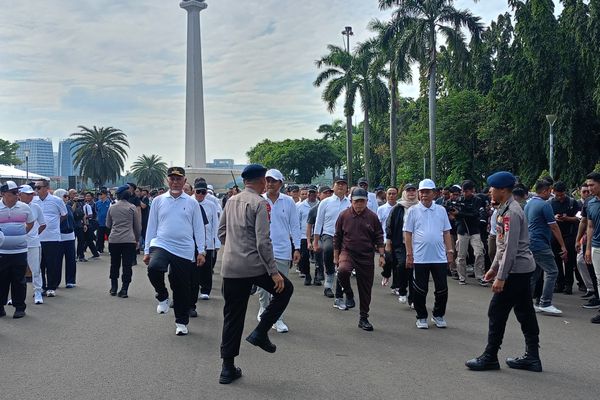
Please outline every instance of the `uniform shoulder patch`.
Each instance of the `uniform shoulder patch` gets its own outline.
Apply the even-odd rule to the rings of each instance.
[[[508,233],[510,229],[510,216],[505,216],[503,217],[504,233]]]

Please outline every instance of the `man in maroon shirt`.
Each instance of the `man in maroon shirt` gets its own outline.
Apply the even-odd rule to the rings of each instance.
[[[351,199],[352,203],[351,207],[343,211],[338,217],[333,241],[334,247],[334,264],[337,265],[338,279],[349,301],[354,299],[350,284],[350,277],[353,269],[356,269],[356,278],[360,303],[360,311],[359,328],[370,332],[374,328],[368,320],[371,298],[371,293],[374,277],[374,252],[376,247],[379,254],[379,266],[383,267],[385,263],[384,250],[383,230],[380,222],[376,214],[367,208],[368,193],[363,188],[357,188],[352,192]],[[338,304],[337,308],[346,309]]]

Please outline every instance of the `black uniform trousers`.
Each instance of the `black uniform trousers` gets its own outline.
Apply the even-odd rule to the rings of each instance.
[[[168,291],[165,285],[164,278],[164,273],[169,272],[168,276],[171,289],[173,293],[174,308],[176,323],[188,325],[189,319],[189,312],[191,301],[191,292],[193,276],[193,270],[197,267],[195,262],[175,255],[164,249],[159,247],[151,247],[150,252],[151,258],[148,267],[148,277],[156,292],[156,298],[159,302],[168,299]]]
[[[8,299],[9,287],[11,293],[12,303],[16,310],[20,311],[24,311],[26,307],[25,302],[27,288],[26,285],[25,273],[27,268],[27,250],[26,252],[14,254],[0,254],[0,306],[6,305]]]
[[[60,241],[41,241],[41,248],[42,252],[41,256],[40,267],[43,283],[43,290],[56,290],[62,279],[62,269],[61,246]]]
[[[311,277],[310,270],[310,253],[308,249],[308,239],[301,239],[301,243],[300,252],[301,256],[300,260],[298,264],[300,273],[305,274],[308,279],[312,278]]]
[[[96,248],[98,252],[104,252],[105,235],[107,237],[110,233],[109,229],[105,226],[98,226],[97,231]]]
[[[221,359],[233,358],[239,355],[240,344],[244,326],[244,322],[249,298],[252,286],[255,285],[264,289],[272,295],[271,301],[261,316],[261,320],[255,330],[262,334],[266,334],[272,326],[280,317],[286,309],[294,290],[293,285],[285,276],[281,275],[284,281],[284,290],[280,293],[276,293],[274,289],[274,283],[272,279],[267,273],[256,277],[242,278],[223,278],[222,289],[225,302],[223,312],[224,317],[221,347]]]
[[[525,273],[523,274],[510,274],[506,280],[503,291],[499,293],[495,293],[490,302],[488,312],[489,322],[488,343],[486,348],[486,352],[493,355],[496,355],[502,343],[506,325],[511,309],[513,309],[516,317],[521,326],[521,329],[525,337],[526,345],[532,348],[537,348],[539,341],[539,328],[532,302],[531,289],[530,282],[532,273]]]
[[[448,263],[433,263],[431,264],[414,264],[413,270],[414,300],[414,305],[417,315],[417,319],[426,319],[428,315],[426,304],[426,299],[428,291],[430,273],[433,279],[435,288],[434,295],[434,307],[432,313],[434,317],[444,317],[448,298],[447,273]]]
[[[562,236],[567,250],[567,261],[563,262],[560,252],[560,247],[554,239],[552,243],[552,248],[554,255],[556,264],[558,268],[558,274],[556,282],[556,288],[562,291],[566,288],[572,288],[574,281],[574,275],[577,271],[577,265],[576,238],[573,236]]]
[[[122,271],[121,275],[122,283],[130,283],[132,279],[132,264],[135,257],[136,247],[136,243],[110,243],[109,241],[108,248],[110,255],[110,273],[109,278],[112,280],[118,280],[120,274],[121,266],[122,264]]]

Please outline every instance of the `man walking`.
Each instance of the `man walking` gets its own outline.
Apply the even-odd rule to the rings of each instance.
[[[106,219],[109,206],[110,208],[111,202],[109,198],[108,198],[106,189],[102,189],[100,192],[100,199],[95,202],[96,211],[97,215],[97,221],[98,225],[97,232],[96,248],[99,253],[104,253],[104,247],[105,237],[107,237],[109,233],[106,224]]]
[[[587,211],[586,215],[587,221],[587,243],[585,253],[585,260],[588,264],[592,264],[594,269],[597,280],[600,281],[600,173],[595,172],[588,174],[587,179],[588,187],[593,197],[587,202]],[[600,313],[590,320],[593,323],[600,323]]]
[[[334,262],[338,267],[338,280],[343,289],[347,299],[353,299],[354,295],[350,286],[350,277],[354,268],[356,272],[356,279],[359,295],[360,317],[358,327],[366,331],[373,331],[373,326],[368,320],[371,298],[371,293],[374,276],[374,252],[376,248],[379,253],[379,266],[383,267],[385,263],[383,230],[377,215],[367,208],[368,195],[366,189],[356,188],[351,195],[352,203],[351,207],[341,212],[337,220],[334,241]]]
[[[303,187],[301,192],[307,192],[307,198],[297,204],[297,211],[299,219],[301,234],[300,249],[301,257],[298,266],[299,264],[300,273],[304,275],[305,278],[304,285],[309,287],[312,283],[312,279],[310,271],[310,253],[308,243],[311,233],[307,229],[307,225],[308,217],[312,209],[317,206],[319,202],[317,198],[317,188],[312,185],[307,187]],[[316,272],[315,274],[315,280],[316,278]]]
[[[234,360],[238,355],[247,307],[252,285],[256,285],[269,292],[273,297],[262,314],[258,325],[246,339],[250,343],[270,353],[274,353],[277,347],[269,341],[268,331],[283,313],[288,304],[293,292],[293,286],[289,280],[279,272],[274,254],[270,235],[269,208],[267,200],[259,195],[266,189],[266,168],[258,164],[251,164],[244,169],[242,176],[246,189],[228,200],[222,213],[219,228],[219,238],[224,247],[221,275],[223,276],[222,290],[225,303],[223,311],[224,318],[221,347],[222,369],[219,380],[221,384],[228,384],[241,377],[242,373],[240,368],[235,367]]]
[[[315,230],[314,230],[317,214],[320,202],[333,195],[333,190],[328,186],[325,185],[320,187],[318,196],[319,200],[319,203],[309,211],[307,219],[306,231],[308,250],[313,253],[315,265],[315,274],[313,282],[313,285],[317,286],[321,286],[324,279],[324,271],[323,252],[317,252],[313,247]]]
[[[500,369],[497,355],[503,340],[506,324],[512,308],[525,336],[526,350],[524,357],[508,358],[506,362],[510,368],[522,369],[539,372],[543,371],[538,349],[539,339],[539,329],[531,298],[531,278],[536,268],[532,253],[529,249],[529,236],[526,219],[523,210],[512,194],[516,179],[510,172],[498,172],[487,178],[494,201],[500,204],[494,225],[496,229],[497,252],[490,269],[485,276],[486,281],[493,281],[492,290],[494,294],[490,302],[488,313],[489,323],[488,342],[483,355],[466,362],[467,368],[478,371]]]
[[[386,240],[386,233],[385,229],[387,221],[393,207],[397,204],[398,190],[396,187],[389,187],[386,192],[386,202],[377,208],[377,215],[381,225],[384,230],[384,243]],[[394,295],[399,295],[397,269],[394,265],[394,258],[391,250],[385,249],[387,264],[384,268],[384,271],[391,271],[393,277],[391,290]]]
[[[532,276],[531,280],[532,292],[535,292],[535,287],[543,271],[544,277],[542,293],[539,302],[539,306],[535,306],[536,312],[542,312],[553,315],[559,315],[563,312],[552,305],[553,294],[558,273],[558,271],[551,245],[551,238],[553,235],[560,247],[561,255],[565,261],[567,258],[567,251],[559,228],[556,222],[550,203],[546,202],[550,198],[551,184],[545,180],[538,180],[535,187],[536,193],[526,205],[524,211],[528,222],[528,226],[530,241],[530,248],[537,266],[536,271]]]
[[[168,292],[164,282],[164,274],[169,270],[169,281],[173,294],[176,328],[176,335],[181,336],[188,334],[189,310],[192,303],[191,296],[191,288],[193,268],[201,267],[205,262],[205,233],[201,211],[197,201],[183,192],[183,186],[186,182],[185,171],[182,167],[170,167],[167,172],[169,191],[158,197],[153,201],[149,216],[143,261],[148,267],[148,277],[156,292],[156,299],[158,300],[157,313],[161,314],[169,312]],[[199,252],[194,263],[194,252],[195,247]]]
[[[414,280],[414,305],[417,316],[416,326],[420,329],[428,329],[426,302],[428,290],[430,273],[433,278],[435,289],[435,300],[432,320],[438,328],[446,328],[447,324],[444,318],[448,296],[447,279],[447,271],[448,265],[453,259],[453,253],[450,232],[451,227],[446,211],[443,207],[433,203],[435,184],[431,179],[424,179],[419,184],[420,203],[412,207],[405,219],[403,230],[406,249],[406,268],[414,268],[413,276]]]

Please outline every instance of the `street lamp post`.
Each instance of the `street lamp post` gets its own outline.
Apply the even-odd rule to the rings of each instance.
[[[553,127],[558,117],[554,114],[545,115],[550,127],[549,144],[549,172],[551,177],[554,178],[554,140]]]
[[[352,145],[353,141],[352,134],[352,117],[348,115],[346,116],[347,134],[346,146],[347,164],[347,179],[349,184],[352,185]],[[345,45],[347,53],[350,54],[350,38],[353,34],[352,27],[346,26],[344,30],[341,32],[343,36],[346,36],[346,41]],[[346,89],[346,96],[348,96],[349,84],[347,84]]]
[[[26,167],[26,183],[30,182],[29,181],[29,169],[28,162],[30,151],[29,149],[25,149],[24,152]]]

